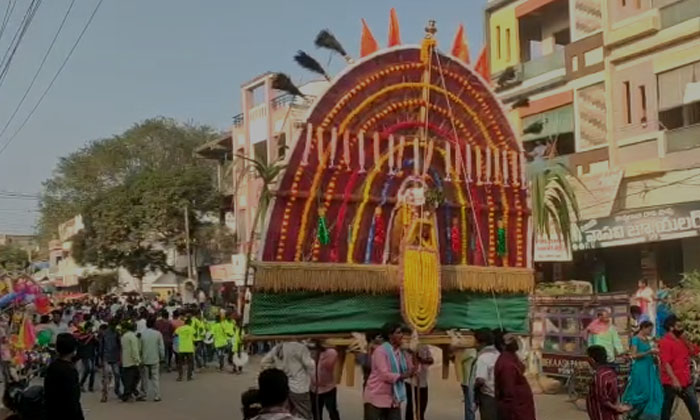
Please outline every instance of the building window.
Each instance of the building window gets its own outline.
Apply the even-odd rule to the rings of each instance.
[[[659,102],[659,118],[662,128],[671,129],[686,127],[691,125],[700,124],[700,62],[696,62],[657,75]]]
[[[496,38],[497,58],[500,60],[502,57],[501,35],[501,29],[500,25],[496,25]]]
[[[624,100],[625,124],[631,124],[632,122],[631,93],[630,88],[630,81],[625,81],[624,84]]]
[[[280,133],[277,137],[277,141],[278,157],[279,159],[283,159],[286,155],[287,148],[286,141],[286,133]]]
[[[510,28],[505,29],[506,47],[506,58],[509,63],[511,60],[511,33]]]
[[[554,34],[555,50],[562,49],[567,45],[571,43],[570,29],[568,27],[559,31]]]
[[[623,8],[624,7],[626,6],[626,0],[621,0],[621,4]]]
[[[257,160],[266,164],[268,163],[267,145],[267,141],[263,141],[256,143],[253,145],[254,151],[254,158]]]
[[[640,121],[642,124],[646,124],[647,120],[647,102],[646,89],[644,85],[640,86],[639,85],[640,102],[641,112],[641,116]]]

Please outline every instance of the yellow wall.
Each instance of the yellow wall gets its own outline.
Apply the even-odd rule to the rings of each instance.
[[[490,52],[490,65],[492,73],[497,73],[512,65],[519,63],[520,59],[518,27],[518,22],[515,16],[515,3],[492,13],[489,20]],[[499,28],[500,30],[500,59],[499,56]],[[510,48],[510,61],[508,56],[509,46]],[[509,40],[507,34],[509,30],[510,35]]]

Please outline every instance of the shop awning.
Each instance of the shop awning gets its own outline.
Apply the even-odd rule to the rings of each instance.
[[[574,114],[573,105],[570,104],[523,118],[522,123],[523,130],[532,125],[542,123],[542,129],[539,133],[527,134],[523,135],[522,141],[531,141],[539,139],[554,137],[561,134],[574,132]]]
[[[608,216],[612,213],[621,183],[623,175],[623,171],[610,171],[610,172],[582,175],[571,181],[573,187],[576,195],[580,214],[580,220],[586,220]]]

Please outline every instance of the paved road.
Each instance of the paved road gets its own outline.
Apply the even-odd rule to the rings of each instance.
[[[252,367],[241,375],[219,372],[212,369],[198,374],[193,382],[175,382],[175,373],[163,373],[161,380],[163,402],[153,402],[123,403],[110,396],[108,403],[99,403],[100,392],[83,394],[82,402],[87,420],[193,420],[197,419],[232,420],[240,419],[240,394],[255,383],[256,375]],[[437,365],[431,373],[430,384],[430,398],[427,418],[431,420],[463,420],[461,391],[454,380],[441,380],[440,369]],[[578,410],[561,395],[535,395],[536,403],[539,420],[587,420],[586,414]],[[339,406],[342,419],[358,420],[362,419],[362,404],[360,383],[352,388],[344,386],[339,387]],[[683,407],[676,420],[689,420],[687,413]],[[357,378],[362,378],[358,371]]]
[[[240,419],[240,394],[254,384],[256,374],[250,370],[239,376],[210,370],[197,375],[193,382],[176,382],[174,374],[164,374],[162,380],[163,401],[159,402],[120,403],[113,398],[107,403],[99,403],[99,393],[84,394],[83,403],[87,420],[155,420]],[[428,419],[459,420],[463,419],[461,392],[457,384],[451,380],[445,381],[439,378],[439,369],[431,376],[430,391],[430,401],[427,415]],[[537,396],[538,420],[585,420],[586,414],[575,409],[572,404],[567,403],[564,396]],[[339,405],[343,419],[362,419],[362,404],[360,383],[352,388],[341,386],[339,394]]]

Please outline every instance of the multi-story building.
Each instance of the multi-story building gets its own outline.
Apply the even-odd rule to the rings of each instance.
[[[270,164],[276,163],[284,164],[287,151],[291,149],[301,130],[298,123],[304,120],[306,112],[316,98],[327,86],[327,81],[313,81],[299,87],[306,97],[297,97],[274,90],[272,86],[274,74],[265,73],[241,85],[241,113],[234,116],[230,132],[222,138],[201,147],[197,152],[200,157],[218,161],[218,186],[225,196],[224,207],[226,224],[235,230],[238,240],[238,250],[242,255],[246,250],[259,200],[262,183],[243,156]],[[260,222],[257,229],[258,237],[264,223]]]
[[[700,187],[700,19],[700,0],[489,0],[486,9],[486,32],[492,76],[498,93],[507,106],[515,129],[521,131],[524,148],[535,160],[543,156],[566,164],[581,179],[581,236],[573,243],[573,263],[541,265],[549,276],[569,278],[590,279],[594,272],[604,269],[612,290],[631,290],[638,279],[676,281],[682,272],[700,268]],[[539,260],[567,259],[555,252]]]
[[[115,270],[100,269],[92,265],[84,266],[78,263],[73,255],[73,242],[75,235],[84,229],[83,215],[78,215],[58,226],[58,239],[51,240],[48,245],[49,253],[48,270],[36,274],[35,279],[40,280],[47,280],[53,283],[57,288],[78,291],[87,291],[88,284],[83,281],[95,275],[115,272],[119,289],[123,291],[134,291],[151,292],[166,286],[174,291],[175,287],[171,287],[173,282],[164,284],[163,279],[175,278],[173,273],[163,273],[156,271],[148,272],[143,279],[136,279],[123,266]],[[174,248],[161,248],[166,254],[167,262],[179,271],[183,271],[187,268],[186,257],[182,255]],[[182,281],[183,285],[188,280],[183,277]]]
[[[32,235],[28,235],[10,234],[0,233],[0,246],[15,246],[23,249],[29,252],[36,252],[38,249],[37,241],[36,240],[36,236]]]

